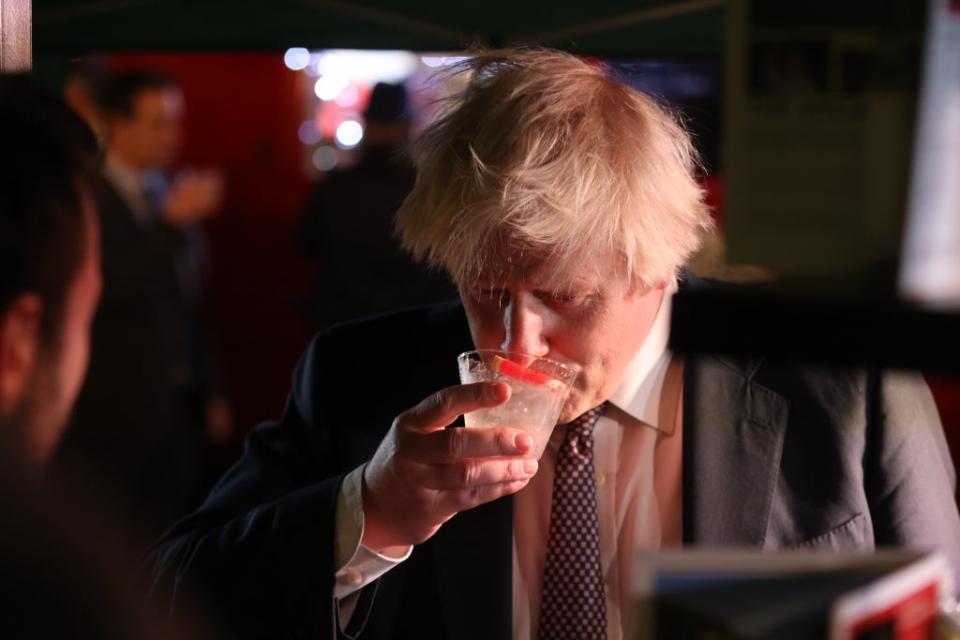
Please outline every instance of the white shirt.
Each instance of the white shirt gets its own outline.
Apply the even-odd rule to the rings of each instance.
[[[135,170],[114,155],[108,154],[104,162],[103,171],[105,177],[116,190],[132,212],[138,223],[143,226],[147,225],[151,222],[152,208],[146,197],[144,188],[145,174]]]
[[[667,351],[672,297],[676,284],[668,288],[647,338],[628,365],[608,407],[594,428],[594,449],[601,562],[605,579],[609,640],[622,639],[630,628],[630,563],[635,551],[682,544],[682,505],[681,466],[682,461],[681,362]],[[536,637],[556,454],[564,433],[556,428],[535,476],[514,498],[513,607],[513,638],[523,640]],[[412,546],[403,558],[388,558],[362,545],[363,519],[361,494],[363,465],[346,475],[337,504],[335,541],[336,582],[333,596],[338,599],[341,625],[345,626],[355,606],[357,592],[409,557]]]

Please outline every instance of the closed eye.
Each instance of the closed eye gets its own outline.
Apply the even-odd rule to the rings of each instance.
[[[563,304],[574,304],[582,300],[584,297],[583,295],[567,291],[536,291],[535,294],[541,300],[548,302]]]

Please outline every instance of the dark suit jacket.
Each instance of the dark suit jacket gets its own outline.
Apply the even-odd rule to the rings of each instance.
[[[181,232],[158,220],[149,226],[140,225],[119,193],[103,178],[94,188],[101,231],[103,295],[93,324],[91,358],[87,377],[78,399],[71,424],[58,451],[58,465],[81,468],[98,478],[104,488],[112,491],[142,531],[160,533],[172,520],[185,515],[197,500],[195,482],[201,429],[190,345],[191,329],[189,310],[176,271],[176,260],[187,240]]]
[[[731,545],[761,548],[873,549],[876,544],[943,548],[957,564],[960,523],[953,497],[954,473],[931,397],[922,383],[848,370],[819,370],[702,356],[685,360],[684,415],[684,539],[689,545]],[[195,514],[174,527],[156,549],[154,559],[162,594],[170,598],[177,581],[193,576],[206,583],[210,606],[222,613],[237,634],[247,637],[330,637],[335,627],[333,546],[335,502],[342,475],[370,458],[395,415],[440,388],[458,383],[454,355],[472,347],[460,305],[445,305],[345,326],[317,336],[298,366],[284,417],[254,430],[244,455]],[[511,629],[511,568],[512,500],[507,497],[453,517],[433,538],[415,548],[410,558],[364,590],[348,631],[365,637],[510,638]]]

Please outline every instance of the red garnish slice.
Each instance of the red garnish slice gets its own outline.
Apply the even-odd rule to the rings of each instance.
[[[533,370],[513,361],[494,355],[490,365],[493,371],[514,379],[531,384],[542,385],[552,381],[549,375]]]

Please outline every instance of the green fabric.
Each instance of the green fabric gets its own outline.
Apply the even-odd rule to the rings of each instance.
[[[39,55],[82,53],[92,51],[152,51],[283,50],[288,47],[399,49],[426,51],[459,50],[472,43],[499,45],[518,43],[523,36],[559,31],[569,33],[556,38],[539,38],[531,42],[595,55],[710,55],[722,52],[726,13],[720,6],[625,26],[605,26],[602,30],[570,36],[569,30],[647,10],[686,2],[675,0],[615,0],[564,2],[526,2],[514,0],[487,0],[473,3],[431,0],[275,0],[270,2],[241,0],[34,0],[34,48]]]

